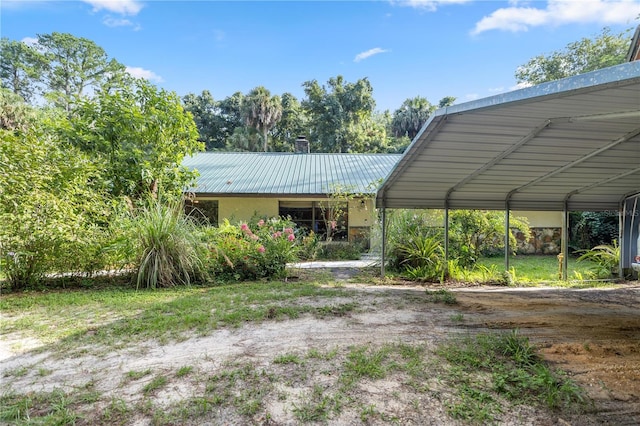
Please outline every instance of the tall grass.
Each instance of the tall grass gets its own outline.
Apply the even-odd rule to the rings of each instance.
[[[137,273],[136,284],[138,288],[172,287],[178,285],[188,285],[195,279],[202,276],[205,268],[203,260],[206,255],[206,249],[199,239],[197,226],[193,220],[185,214],[182,202],[153,200],[138,210],[134,218],[132,227],[136,257]]]

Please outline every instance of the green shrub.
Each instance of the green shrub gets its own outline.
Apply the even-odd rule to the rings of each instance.
[[[297,261],[297,254],[303,237],[296,236],[295,224],[290,221],[277,217],[267,220],[261,219],[252,224],[243,223],[233,226],[227,219],[223,222],[212,239],[211,260],[210,268],[214,275],[225,279],[240,280],[253,280],[263,278],[279,278],[286,275],[286,263]]]
[[[612,245],[599,245],[589,250],[580,250],[576,253],[583,253],[577,258],[577,262],[588,261],[592,262],[593,266],[591,270],[592,275],[597,278],[608,278],[616,274],[619,266],[620,254],[620,248],[618,245],[616,240],[614,240]]]
[[[317,259],[328,260],[359,260],[364,250],[363,245],[358,243],[340,242],[324,242],[319,244],[317,255]]]

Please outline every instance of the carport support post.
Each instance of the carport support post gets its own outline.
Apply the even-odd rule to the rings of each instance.
[[[381,277],[384,278],[385,276],[386,249],[386,208],[382,206],[382,240],[381,245],[382,243],[381,252]]]
[[[448,279],[449,273],[449,268],[448,264],[449,256],[449,212],[448,203],[446,203],[444,213],[444,247],[445,263],[444,267],[445,275]]]
[[[568,239],[569,231],[568,233],[569,223],[569,217],[568,206],[565,201],[563,213],[562,228],[561,247],[561,251],[563,255],[562,264],[562,279],[567,282],[568,279]]]
[[[510,214],[510,208],[509,203],[507,200],[505,203],[505,238],[504,242],[505,250],[505,271],[509,272],[509,263],[510,241],[510,222],[509,218]]]

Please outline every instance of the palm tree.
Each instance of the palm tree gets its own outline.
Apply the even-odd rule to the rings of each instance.
[[[405,100],[399,109],[394,112],[394,116],[392,122],[392,129],[396,137],[407,136],[411,139],[414,138],[435,108],[426,98],[418,96],[414,98]]]
[[[253,89],[245,98],[243,104],[243,114],[247,125],[253,128],[262,135],[264,152],[268,151],[268,132],[275,126],[282,116],[282,105],[280,97],[276,95],[272,97],[269,91],[261,85]]]

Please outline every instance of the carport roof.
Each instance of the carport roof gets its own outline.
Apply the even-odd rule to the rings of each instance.
[[[504,209],[507,202],[513,210],[563,210],[565,205],[570,210],[617,210],[622,199],[640,191],[640,60],[438,110],[430,117],[398,163],[389,174],[377,194],[377,207],[405,208]]]

